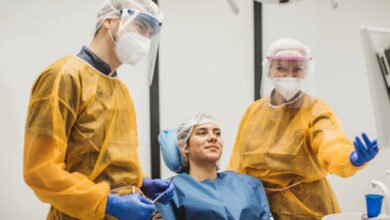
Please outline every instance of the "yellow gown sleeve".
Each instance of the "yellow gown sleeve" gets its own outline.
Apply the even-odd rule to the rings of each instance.
[[[234,171],[239,173],[246,174],[244,169],[242,169],[242,165],[240,141],[242,134],[242,132],[246,126],[247,122],[247,120],[252,110],[252,109],[256,102],[254,102],[248,107],[241,120],[240,124],[235,141],[228,166],[227,169],[228,170]]]
[[[81,91],[80,86],[76,78],[72,76],[60,73],[49,69],[40,75],[33,88],[31,93],[25,130],[24,159],[24,177],[25,181],[33,190],[40,200],[50,204],[57,209],[66,214],[79,219],[104,219],[107,196],[110,189],[108,183],[102,182],[97,184],[89,180],[85,175],[75,172],[70,174],[66,169],[65,164],[69,133],[71,132],[72,125],[76,121]]]
[[[332,109],[323,102],[318,99],[312,110],[312,119],[310,122],[310,141],[314,150],[317,154],[318,159],[321,165],[328,173],[337,175],[341,177],[348,177],[353,175],[365,166],[358,167],[358,168],[352,165],[349,158],[350,154],[354,149],[354,146],[344,133],[342,128]]]

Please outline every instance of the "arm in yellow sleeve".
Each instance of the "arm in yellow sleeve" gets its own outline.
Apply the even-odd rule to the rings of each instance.
[[[354,149],[354,146],[344,133],[342,128],[331,108],[321,101],[317,100],[313,107],[311,113],[313,117],[310,123],[310,138],[312,146],[317,155],[319,161],[321,165],[328,173],[335,174],[341,177],[348,177],[354,175],[359,170],[363,168],[364,166],[358,168],[352,165],[349,158],[351,153]]]
[[[257,102],[255,102],[250,105],[247,109],[242,118],[240,124],[235,141],[235,142],[231,155],[227,170],[235,171],[236,172],[246,174],[242,167],[241,151],[242,151],[241,147],[242,143],[242,135],[245,129],[247,122],[249,116],[255,103]]]
[[[76,172],[70,173],[65,170],[65,163],[68,144],[68,136],[77,117],[78,99],[80,89],[77,83],[71,76],[63,76],[60,74],[47,72],[42,74],[35,84],[32,90],[31,97],[25,131],[24,162],[24,178],[26,182],[33,190],[40,200],[49,203],[58,210],[73,217],[83,219],[104,219],[106,202],[109,191],[109,185],[104,182],[97,184],[89,180],[85,175]]]

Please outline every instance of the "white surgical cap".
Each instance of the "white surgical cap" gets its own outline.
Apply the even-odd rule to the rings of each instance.
[[[159,8],[153,1],[149,0],[104,0],[102,5],[97,15],[96,25],[96,29],[97,31],[100,27],[104,19],[109,18],[116,18],[120,16],[120,10],[130,8],[150,15],[154,17],[158,20],[162,22],[163,18],[163,16],[162,12]]]

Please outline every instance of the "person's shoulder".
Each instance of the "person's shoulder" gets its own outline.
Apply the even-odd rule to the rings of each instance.
[[[54,78],[64,75],[73,75],[78,72],[75,67],[80,66],[79,63],[80,62],[75,56],[69,55],[71,56],[66,56],[56,60],[49,65],[43,70],[39,76],[39,78],[49,78],[56,77]]]
[[[248,106],[248,109],[255,108],[260,106],[264,104],[267,104],[268,96],[266,97],[264,97],[253,102]]]
[[[241,180],[248,182],[259,183],[261,183],[262,182],[258,179],[252,176],[244,174],[238,173],[234,171],[223,171],[222,173],[226,174],[225,175],[230,177],[233,178]]]
[[[172,182],[175,184],[180,184],[182,182],[187,182],[189,178],[189,175],[186,173],[180,173],[176,175],[169,178],[170,179],[171,179],[173,178]]]
[[[72,55],[68,55],[60,58],[51,63],[46,69],[58,70],[59,72],[62,69],[66,68],[67,66],[68,65],[72,63],[72,61],[77,59],[76,56]]]
[[[38,76],[34,83],[32,91],[33,93],[38,88],[44,87],[48,90],[55,89],[57,84],[66,85],[73,85],[79,80],[77,75],[81,71],[77,71],[75,67],[79,61],[78,62],[76,56],[65,56],[55,61],[46,67]],[[51,87],[51,89],[48,88]]]
[[[310,103],[309,104],[311,111],[311,112],[314,116],[319,115],[330,113],[333,113],[333,111],[329,104],[327,103],[323,100],[319,98],[312,98],[311,96],[307,96],[306,99],[306,103]]]
[[[246,107],[245,115],[251,115],[251,113],[252,113],[258,109],[263,107],[263,106],[268,103],[267,102],[268,97],[264,97],[249,104],[247,108]]]

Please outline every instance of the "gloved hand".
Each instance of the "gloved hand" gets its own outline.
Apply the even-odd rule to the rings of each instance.
[[[132,194],[128,194],[121,196],[109,193],[107,201],[106,210],[106,214],[109,214],[115,217],[119,220],[149,220],[151,217],[155,208],[151,201],[148,200],[142,196],[136,193]]]
[[[158,201],[159,202],[163,204],[167,204],[172,198],[174,194],[174,186],[175,185],[171,184],[169,180],[153,179],[148,178],[144,178],[143,180],[143,184],[141,188],[142,192],[147,196],[152,199],[154,199],[158,197],[161,193],[165,194],[159,198]]]
[[[356,167],[362,166],[365,163],[369,161],[374,158],[377,154],[379,150],[377,144],[377,140],[371,141],[369,139],[365,133],[362,133],[362,138],[363,136],[364,144],[359,137],[355,137],[354,143],[355,149],[350,155],[350,160],[352,164]]]

